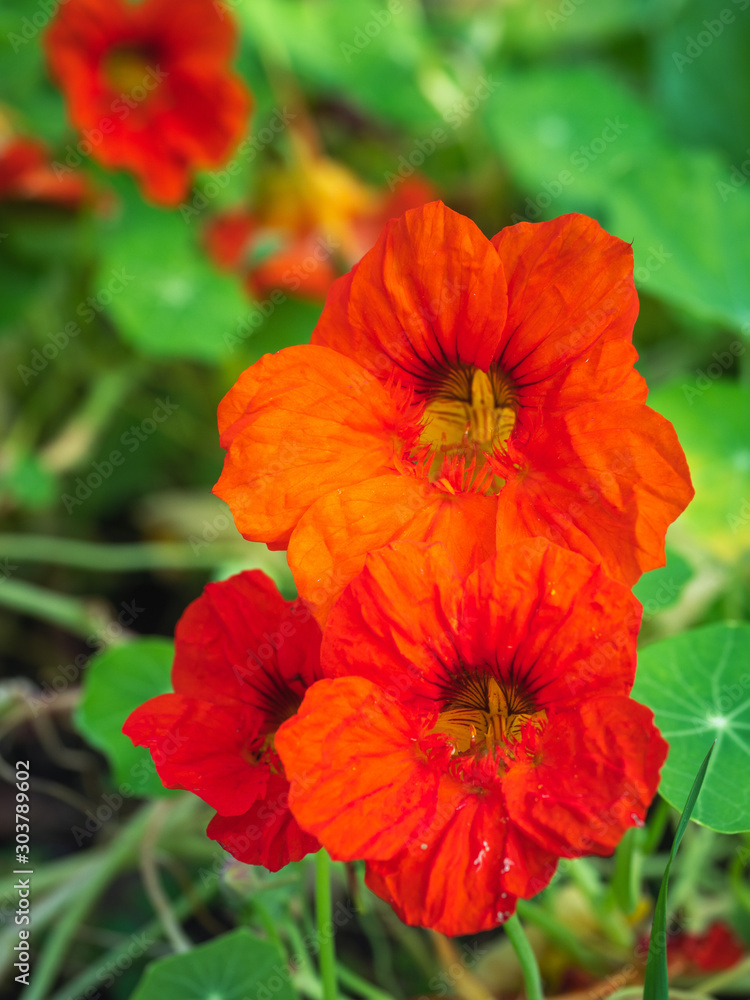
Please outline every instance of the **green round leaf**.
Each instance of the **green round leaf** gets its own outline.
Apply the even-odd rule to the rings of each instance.
[[[668,802],[680,810],[684,805],[699,767],[712,740],[718,740],[692,819],[722,833],[735,833],[750,830],[750,789],[747,779],[750,768],[750,624],[718,623],[687,632],[649,646],[640,653],[633,697],[647,705],[654,711],[656,723],[670,746],[659,791]]]
[[[155,770],[151,756],[146,748],[134,746],[129,738],[122,733],[122,727],[129,714],[148,699],[171,691],[171,669],[174,652],[172,642],[161,638],[147,638],[105,650],[91,659],[84,676],[83,697],[76,715],[76,723],[80,731],[92,744],[106,755],[111,765],[115,781],[120,785],[128,785],[127,794],[141,797],[171,794],[162,785]]]
[[[273,994],[274,1000],[294,1000],[296,994],[289,983],[285,962],[276,947],[257,938],[244,928],[239,928],[187,953],[170,956],[152,963],[146,970],[131,1000],[166,1000],[179,997],[179,1000],[241,1000],[248,997],[269,997]]]
[[[216,362],[228,356],[230,349],[227,338],[254,309],[234,277],[218,272],[199,245],[201,229],[206,217],[187,200],[181,211],[165,211],[145,205],[123,180],[120,185],[123,196],[123,207],[118,218],[109,223],[106,244],[95,282],[95,293],[81,306],[81,315],[87,323],[98,312],[106,310],[123,338],[147,357],[178,357]]]

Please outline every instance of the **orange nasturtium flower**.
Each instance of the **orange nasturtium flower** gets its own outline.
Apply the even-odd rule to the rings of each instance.
[[[121,0],[69,0],[59,9],[44,40],[51,72],[66,96],[71,120],[82,135],[76,151],[93,157],[108,168],[124,168],[135,174],[148,198],[168,206],[179,203],[188,189],[193,170],[218,166],[226,160],[246,129],[251,99],[244,82],[229,68],[237,37],[233,21],[210,0],[144,0],[139,4]]]
[[[628,589],[585,558],[538,538],[501,549],[464,581],[442,546],[400,542],[374,553],[334,607],[324,633],[321,662],[326,678],[309,687],[297,714],[278,729],[275,743],[291,785],[289,804],[297,820],[339,860],[367,859],[369,885],[409,923],[432,927],[450,935],[473,933],[501,924],[514,911],[517,897],[532,897],[551,880],[558,858],[611,853],[627,829],[642,823],[657,786],[668,747],[655,728],[651,711],[628,697],[634,679],[641,608]]]
[[[206,226],[205,241],[208,254],[219,267],[239,273],[250,296],[261,298],[278,289],[300,298],[323,301],[333,281],[359,260],[374,244],[387,221],[435,198],[433,187],[426,179],[418,176],[404,181],[391,192],[378,190],[365,184],[342,164],[321,155],[314,156],[302,145],[300,161],[288,170],[275,169],[259,179],[255,209],[240,204],[214,216]]]
[[[209,586],[186,610],[177,625],[172,679],[174,692],[153,698],[131,713],[123,729],[135,744],[150,748],[158,774],[166,787],[191,790],[217,811],[206,832],[241,862],[263,865],[273,872],[319,848],[316,839],[301,829],[288,809],[288,784],[273,741],[278,726],[296,711],[307,687],[322,676],[319,665],[320,629],[307,608],[299,602],[286,602],[262,571],[247,571]]]
[[[630,246],[606,233],[593,219],[575,214],[538,224],[520,223],[488,240],[471,221],[436,201],[389,223],[374,248],[332,287],[311,343],[265,356],[243,373],[219,406],[220,441],[228,453],[215,492],[230,505],[238,528],[248,538],[285,548],[301,596],[313,605],[321,622],[347,582],[360,571],[367,553],[399,539],[444,543],[464,574],[503,544],[540,535],[602,563],[611,577],[632,585],[644,571],[663,564],[665,530],[693,497],[687,465],[672,425],[645,405],[648,387],[633,367],[632,331],[638,308]]]

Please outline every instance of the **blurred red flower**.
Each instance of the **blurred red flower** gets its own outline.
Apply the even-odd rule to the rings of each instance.
[[[449,935],[474,933],[502,923],[514,910],[517,897],[531,897],[549,883],[559,858],[611,853],[627,829],[642,822],[656,790],[668,747],[654,726],[651,711],[628,697],[635,674],[635,644],[642,609],[629,590],[582,557],[536,538],[501,550],[464,581],[443,547],[402,542],[372,555],[333,609],[324,634],[321,662],[327,678],[309,687],[298,713],[279,728],[275,742],[291,784],[290,805],[301,826],[315,835],[337,860],[367,859],[369,886],[392,904],[405,922],[432,927]]]
[[[0,141],[0,200],[36,201],[56,204],[75,210],[93,193],[86,179],[81,173],[70,172],[58,177],[51,166],[49,152],[43,142],[27,137],[14,137],[4,142]]]
[[[300,594],[314,606],[321,622],[347,582],[360,571],[367,553],[398,539],[443,542],[464,574],[494,553],[497,545],[542,535],[603,564],[611,576],[632,586],[644,571],[663,564],[665,531],[693,496],[686,461],[671,424],[644,404],[648,388],[633,366],[632,330],[638,308],[631,248],[582,214],[505,229],[489,242],[470,220],[435,202],[389,223],[373,249],[332,287],[310,345],[286,348],[246,369],[219,406],[219,430],[227,456],[215,492],[230,505],[239,530],[247,537],[287,550]]]
[[[322,301],[335,278],[352,266],[374,245],[384,225],[410,208],[421,206],[435,198],[435,190],[426,178],[416,177],[403,182],[392,192],[380,191],[365,184],[342,164],[313,152],[304,143],[297,141],[297,163],[292,169],[274,171],[260,178],[256,208],[235,207],[213,217],[206,226],[205,239],[208,254],[219,267],[234,271],[244,278],[246,290],[253,298],[261,298],[278,289],[300,298]]]
[[[237,35],[232,19],[211,0],[144,0],[140,4],[119,0],[68,0],[58,11],[44,40],[51,71],[67,98],[71,120],[83,136],[77,148],[109,168],[125,168],[134,173],[148,198],[166,205],[176,205],[187,193],[193,169],[218,166],[227,158],[245,130],[251,101],[246,85],[229,69]]]
[[[269,579],[259,571],[247,571],[218,583],[209,584],[202,595],[187,608],[176,627],[172,681],[175,692],[151,699],[131,714],[122,729],[136,745],[148,746],[165,787],[191,790],[217,811],[206,832],[238,860],[276,870],[318,848],[317,840],[300,829],[288,808],[288,783],[273,743],[277,727],[295,712],[308,686],[322,676],[319,667],[320,630],[307,609],[298,602],[285,602]]]

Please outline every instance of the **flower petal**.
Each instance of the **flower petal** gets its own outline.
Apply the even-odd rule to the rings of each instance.
[[[269,776],[267,791],[265,797],[255,803],[242,815],[232,816],[216,815],[209,824],[206,832],[209,837],[216,841],[235,858],[246,864],[261,865],[273,872],[318,850],[320,845],[316,839],[301,829],[288,807],[289,784],[282,774],[275,773]]]
[[[414,830],[433,817],[439,774],[416,747],[415,723],[396,700],[362,677],[318,681],[308,691],[297,714],[281,726],[276,735],[276,746],[291,785],[290,807],[303,828],[316,835],[335,858],[345,861],[366,857],[386,860],[399,852]]]
[[[404,419],[388,393],[356,363],[327,348],[306,345],[287,348],[274,355],[267,355],[243,373],[219,406],[219,424],[222,446],[228,450],[223,471],[214,491],[230,505],[238,528],[248,538],[284,547],[298,520],[315,501],[334,491],[392,470],[394,450]]]
[[[309,603],[322,625],[331,608],[346,586],[362,569],[367,554],[394,541],[407,540],[428,543],[441,541],[460,573],[466,573],[495,550],[496,499],[477,494],[450,494],[437,489],[423,479],[402,475],[380,476],[322,497],[300,521],[290,540],[288,558],[301,597]]]
[[[535,698],[538,707],[577,705],[583,689],[588,697],[594,694],[628,694],[634,681],[636,662],[636,641],[641,619],[641,606],[627,587],[607,576],[600,565],[539,538],[499,548],[497,554],[468,577],[460,603],[456,644],[458,660],[467,664],[495,663],[506,678],[523,678],[524,690]]]
[[[659,784],[659,770],[667,755],[668,747],[653,723],[653,713],[641,704],[625,697],[605,697],[581,701],[578,712],[563,713],[550,720],[540,739],[538,752],[533,759],[518,760],[503,779],[503,792],[515,822],[538,844],[561,857],[611,853],[629,827],[643,824],[646,812]]]
[[[328,618],[321,655],[321,664],[326,677],[344,676],[353,672],[371,680],[391,696],[408,699],[411,692],[418,693],[424,689],[424,678],[434,674],[436,662],[454,656],[453,635],[457,619],[457,604],[463,580],[444,545],[425,546],[412,542],[398,542],[368,556],[362,571],[344,591]]]
[[[580,214],[569,214],[547,222],[519,224],[502,230],[491,240],[502,261],[508,284],[508,314],[506,327],[496,360],[519,388],[520,402],[529,407],[544,405],[548,410],[603,397],[635,398],[644,403],[647,390],[641,377],[632,370],[638,355],[632,344],[632,332],[638,311],[638,300],[633,281],[633,257],[630,245],[606,233],[595,220]]]
[[[334,283],[311,342],[331,347],[385,378],[395,374],[404,384],[420,383],[446,365],[461,362],[487,369],[498,345],[507,310],[506,276],[490,243],[472,221],[435,201],[389,222],[373,249],[367,253],[354,270]]]
[[[299,603],[284,600],[271,580],[262,571],[252,570],[207,585],[202,595],[188,606],[177,625],[175,635],[175,660],[171,678],[176,692],[241,710],[240,702],[266,717],[269,712],[269,684],[284,701],[283,688],[301,700],[306,686],[321,676],[319,665],[320,630],[307,608]]]
[[[176,694],[165,694],[152,699],[134,711],[126,721],[122,731],[137,745],[148,747],[153,756],[156,768],[165,787],[186,789],[197,795],[220,813],[239,815],[265,793],[269,772],[267,767],[250,763],[243,755],[243,749],[256,732],[253,716],[236,708],[232,710],[212,703]]]
[[[497,467],[507,479],[498,499],[498,547],[531,536],[544,536],[595,561],[601,561],[609,575],[631,587],[643,572],[665,564],[664,542],[667,527],[684,510],[693,495],[687,463],[671,423],[644,405],[630,402],[606,402],[576,408],[546,421],[532,431],[526,444],[512,444],[506,461]]]

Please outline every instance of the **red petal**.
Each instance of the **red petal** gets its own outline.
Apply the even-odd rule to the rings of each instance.
[[[240,710],[240,703],[253,708],[266,719],[274,705],[274,694],[281,700],[281,709],[291,694],[298,702],[302,698],[305,688],[320,676],[319,660],[320,632],[308,609],[297,602],[287,602],[281,596],[272,581],[260,571],[254,569],[206,586],[202,595],[187,608],[177,625],[175,636],[175,660],[172,677],[175,691]]]
[[[317,840],[301,829],[288,808],[289,785],[283,775],[273,773],[269,778],[266,794],[241,815],[228,817],[217,815],[210,822],[206,832],[209,837],[219,842],[226,851],[243,863],[263,866],[271,871],[277,871],[289,864],[320,848]]]
[[[653,712],[631,699],[620,696],[581,700],[578,711],[570,710],[550,718],[541,736],[538,752],[533,759],[519,760],[509,769],[503,780],[503,790],[509,810],[518,826],[544,848],[562,857],[611,853],[628,828],[642,823],[659,784],[659,770],[667,755],[668,747],[653,724]]]
[[[122,730],[135,744],[148,747],[152,754],[157,771],[166,788],[180,788],[193,792],[219,812],[234,816],[243,812],[265,791],[269,773],[266,765],[252,765],[243,755],[244,748],[257,731],[252,716],[238,708],[233,711],[211,703],[175,694],[167,694],[152,699],[133,711]]]
[[[275,744],[291,786],[290,807],[303,828],[316,835],[336,859],[353,860],[361,857],[387,859],[398,853],[414,831],[432,819],[440,774],[417,748],[418,724],[406,714],[399,702],[362,677],[318,681],[308,691],[298,713],[279,728]]]
[[[540,424],[525,443],[514,444],[500,472],[508,477],[498,501],[498,546],[540,534],[593,560],[602,562],[610,576],[632,587],[643,572],[664,564],[665,531],[694,496],[686,461],[671,423],[644,405],[629,402],[607,403],[578,407]]]
[[[301,520],[290,541],[288,557],[300,594],[311,606],[320,622],[324,623],[331,608],[346,586],[363,568],[366,555],[394,541],[407,540],[425,543],[441,542],[461,574],[468,572],[495,551],[496,498],[475,494],[450,494],[437,489],[423,479],[396,474],[375,478],[322,497]]]
[[[482,564],[466,581],[459,609],[456,651],[459,662],[473,665],[485,663],[496,664],[505,678],[523,678],[526,691],[535,695],[539,707],[561,708],[571,703],[577,707],[582,694],[628,694],[634,681],[636,662],[636,641],[641,619],[641,606],[627,587],[609,578],[599,565],[539,538],[499,548],[496,556]]]

